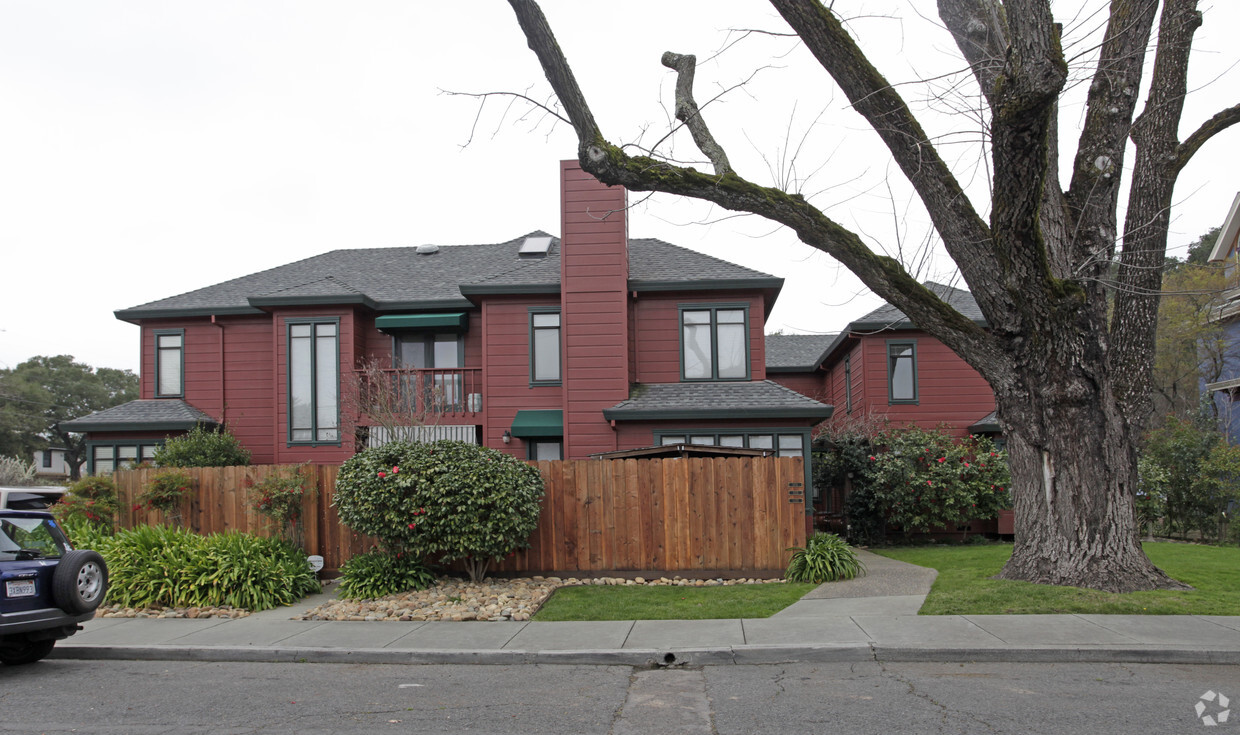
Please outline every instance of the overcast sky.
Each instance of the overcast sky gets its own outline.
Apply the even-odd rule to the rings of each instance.
[[[0,367],[11,367],[34,355],[70,354],[91,365],[138,369],[138,328],[115,319],[111,312],[339,248],[501,242],[540,228],[559,235],[557,163],[577,149],[569,128],[496,98],[480,114],[477,101],[441,92],[525,91],[542,100],[549,90],[506,2],[170,0],[3,0],[0,7],[0,243],[5,275],[0,293]],[[793,38],[737,33],[735,29],[788,30],[762,2],[546,0],[544,8],[605,134],[617,142],[653,144],[666,132],[674,77],[658,63],[663,50],[699,55],[698,101],[729,91],[706,108],[706,118],[740,173],[762,183],[789,181],[833,217],[891,254],[915,252],[925,239],[926,219],[870,132]],[[633,196],[630,235],[663,239],[787,279],[767,331],[833,332],[878,304],[844,269],[770,224],[673,197]],[[850,27],[892,81],[937,77],[961,66],[946,34],[935,24],[931,0],[853,3],[866,11]],[[1179,250],[1221,221],[1240,183],[1235,164],[1239,130],[1211,142],[1180,177],[1171,244]],[[1240,26],[1240,2],[1203,0],[1207,23],[1197,34],[1193,97],[1185,115],[1185,133],[1240,96],[1234,33]],[[902,86],[980,208],[986,199],[987,162],[976,154],[975,101],[953,96],[944,82]],[[1078,38],[1097,25],[1099,17],[1074,12],[1075,2],[1057,2],[1056,14]],[[920,277],[949,280],[952,264],[935,256],[923,262]],[[701,160],[690,143],[677,136],[674,151],[681,160]],[[944,96],[957,115],[933,115],[927,99]],[[1065,124],[1079,122],[1079,108],[1067,103]]]

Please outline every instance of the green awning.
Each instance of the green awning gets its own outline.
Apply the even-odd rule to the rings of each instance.
[[[511,434],[516,437],[557,437],[563,435],[563,410],[518,410],[511,427]]]
[[[468,314],[464,312],[436,313],[389,315],[376,317],[376,328],[382,331],[393,330],[445,330],[461,332],[467,331],[469,321]]]

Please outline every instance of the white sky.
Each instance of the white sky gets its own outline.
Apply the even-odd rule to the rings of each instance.
[[[71,354],[88,364],[138,370],[138,328],[115,319],[111,312],[339,248],[500,242],[539,228],[559,234],[557,161],[576,155],[569,127],[501,116],[505,102],[491,101],[466,148],[478,103],[439,91],[525,91],[543,99],[549,90],[506,2],[250,0],[111,1],[101,0],[3,0],[0,9],[0,238],[5,277],[0,292],[0,366],[11,367],[34,355]],[[698,70],[699,103],[767,64],[750,84],[706,108],[706,118],[742,175],[770,184],[791,167],[803,194],[879,248],[913,250],[922,241],[926,218],[860,118],[849,111],[825,74],[792,39],[753,35]],[[674,78],[658,61],[665,49],[709,58],[728,42],[728,28],[787,29],[763,2],[707,0],[600,2],[545,0],[544,8],[605,134],[616,142],[654,142],[664,133]],[[767,331],[834,332],[879,303],[836,263],[758,218],[733,218],[695,202],[661,196],[639,203],[630,214],[630,236],[659,238],[788,279]],[[960,66],[949,38],[935,23],[931,0],[872,0],[851,28],[893,82],[933,76]],[[1221,221],[1240,183],[1235,167],[1238,130],[1212,141],[1180,177],[1171,245],[1178,250]],[[1207,24],[1197,33],[1193,87],[1201,87],[1186,111],[1184,133],[1240,97],[1233,29],[1240,27],[1240,2],[1203,0]],[[977,202],[985,201],[987,172],[970,145],[978,125],[967,117],[924,114],[928,130],[954,143],[942,149]],[[1061,0],[1055,10],[1071,33],[1098,20],[1070,13]],[[950,262],[929,260],[920,276],[950,279]],[[911,84],[901,91],[921,109],[928,90]],[[678,136],[676,153],[700,161],[690,142]],[[1080,111],[1067,104],[1066,124],[1077,122]]]

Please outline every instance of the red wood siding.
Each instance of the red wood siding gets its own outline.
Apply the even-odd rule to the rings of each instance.
[[[636,366],[636,383],[672,383],[681,381],[681,330],[679,310],[680,305],[739,304],[749,304],[749,358],[752,380],[766,380],[764,341],[764,298],[761,293],[706,291],[662,294],[639,293],[632,306],[634,335],[633,360]]]
[[[958,435],[966,435],[968,427],[995,409],[993,391],[980,375],[938,340],[920,331],[906,330],[860,336],[858,345],[851,352],[853,415],[863,412],[886,416],[896,427],[913,423],[927,429],[946,424]],[[887,381],[887,346],[890,341],[916,341],[917,404],[889,404]],[[842,420],[848,415],[845,411],[843,352],[831,363],[830,378],[831,394],[836,410],[833,420]]]
[[[627,347],[629,343],[626,191],[621,187],[608,187],[581,170],[577,161],[561,162],[561,316],[564,357],[562,390],[565,426],[564,449],[566,459],[616,449],[616,435],[600,411],[628,398],[629,378]]]
[[[837,410],[842,410],[842,403],[833,403],[828,386],[828,373],[821,371],[809,373],[769,373],[768,377],[771,381],[821,402],[835,405]]]
[[[508,446],[502,443],[502,433],[510,427],[518,410],[562,408],[562,386],[530,386],[530,362],[529,309],[533,307],[560,307],[560,301],[555,295],[535,297],[514,297],[490,298],[483,302],[482,320],[486,333],[483,343],[484,424],[483,445],[501,449],[521,459],[527,458],[527,449],[520,439],[514,438]]]
[[[224,419],[229,429],[252,454],[252,462],[265,463],[274,461],[275,438],[271,429],[275,400],[272,368],[274,357],[271,348],[271,316],[263,315],[252,317],[232,317],[220,320],[223,336],[224,358],[223,389],[225,404]],[[192,405],[199,405],[191,400]]]

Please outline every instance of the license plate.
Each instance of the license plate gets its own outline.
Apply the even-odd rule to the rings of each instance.
[[[36,595],[36,588],[34,580],[23,580],[19,581],[6,581],[6,595],[8,598],[29,597]]]

